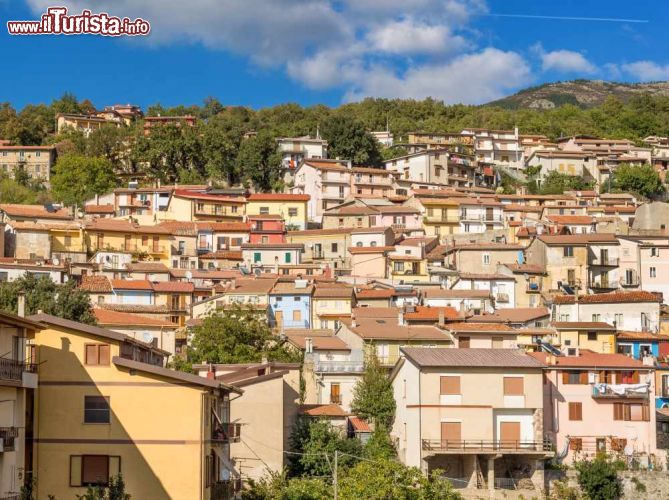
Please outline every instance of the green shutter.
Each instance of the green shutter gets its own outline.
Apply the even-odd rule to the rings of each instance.
[[[254,263],[260,262],[261,260],[261,254],[260,252],[256,252],[255,254],[254,252]]]
[[[291,263],[291,254],[290,252],[286,252],[285,255],[285,263]]]

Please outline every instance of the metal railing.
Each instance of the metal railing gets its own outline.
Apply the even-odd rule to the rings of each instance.
[[[470,221],[496,222],[503,222],[503,219],[502,215],[486,214],[472,214],[461,212],[460,215],[461,220]]]
[[[215,426],[212,430],[212,440],[214,441],[226,443],[234,443],[239,442],[241,435],[241,424],[237,423],[225,423]]]
[[[23,372],[36,372],[36,365],[33,363],[28,363],[5,358],[0,358],[0,379],[5,380],[21,381]]]
[[[639,384],[631,384],[629,388],[625,387],[625,384],[619,384],[616,386],[619,390],[615,391],[608,385],[604,384],[592,386],[592,397],[596,399],[598,398],[609,399],[629,398],[636,399],[649,399],[649,390],[641,391],[635,389]]]
[[[422,449],[425,451],[468,451],[487,450],[498,451],[552,451],[552,444],[548,441],[505,440],[432,440],[422,439]]]
[[[600,257],[594,257],[590,263],[591,265],[617,267],[619,264],[619,258],[608,257],[604,259]]]
[[[322,361],[320,360],[315,363],[314,370],[317,372],[344,372],[359,373],[364,371],[364,363],[361,361],[340,361],[328,360]]]
[[[15,439],[19,437],[19,429],[16,427],[0,427],[0,439],[2,439],[2,448],[0,448],[0,451],[4,452],[11,451],[15,451]]]
[[[234,480],[224,481],[222,480],[214,482],[211,486],[211,494],[210,496],[211,500],[228,500],[234,498],[236,493],[241,490],[242,487],[241,480],[238,479]]]

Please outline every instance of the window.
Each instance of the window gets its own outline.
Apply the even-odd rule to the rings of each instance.
[[[301,297],[297,296],[294,297],[294,302],[299,302],[301,301]]]
[[[331,246],[331,252],[336,253],[338,252],[338,244],[336,243],[332,243]]]
[[[523,377],[504,377],[503,381],[504,395],[507,396],[520,396],[524,395],[524,381]]]
[[[613,403],[613,419],[621,421],[650,421],[650,410],[648,405],[643,404]]]
[[[597,332],[589,332],[588,331],[587,336],[588,341],[597,341]]]
[[[569,446],[572,451],[577,452],[581,451],[582,449],[582,438],[569,438]]]
[[[269,207],[260,207],[259,210],[260,215],[265,215],[269,214]]]
[[[489,253],[485,253],[483,254],[482,255],[482,259],[483,265],[489,265],[490,263],[490,259],[491,257]]]
[[[624,315],[621,313],[617,314],[615,314],[614,317],[615,325],[618,326],[619,326],[623,325],[624,319]]]
[[[254,263],[262,262],[261,261],[261,253],[259,252],[255,252],[254,255]]]
[[[460,376],[440,376],[440,395],[461,395],[460,384]]]
[[[100,305],[105,303],[105,297],[103,295],[99,295],[101,296],[98,296],[97,303]]]
[[[299,310],[294,310],[292,313],[292,320],[296,322],[302,321],[301,320],[301,311]]]
[[[335,404],[341,404],[342,400],[341,399],[341,392],[340,383],[331,383],[330,386],[330,403]]]
[[[563,256],[566,257],[573,257],[573,247],[571,246],[565,246],[563,249]]]
[[[651,257],[659,257],[659,249],[656,247],[651,247]]]
[[[394,262],[393,265],[393,269],[395,272],[399,272],[404,271],[404,262]]]
[[[597,453],[605,453],[606,451],[606,439],[604,438],[596,438],[596,449]]]
[[[118,476],[121,472],[121,461],[120,456],[96,455],[72,455],[70,458],[70,486],[80,486],[107,485],[111,477]]]
[[[298,214],[298,209],[296,208],[292,208],[292,207],[288,209],[288,215],[291,217],[296,217]]]
[[[291,263],[292,254],[290,252],[286,252],[285,255],[285,263]]]
[[[562,374],[562,380],[563,384],[569,384],[574,385],[579,384],[581,385],[588,384],[588,371],[563,371]]]
[[[84,423],[95,424],[106,424],[110,423],[110,411],[109,400],[107,397],[99,396],[84,396]]]
[[[568,283],[570,286],[574,286],[576,283],[575,270],[573,269],[568,269],[567,272],[567,279]]]
[[[582,403],[578,402],[570,402],[568,407],[569,411],[569,420],[576,421],[582,421]]]
[[[110,361],[110,346],[107,344],[85,344],[85,365],[109,365]],[[102,302],[98,299],[98,303],[104,303],[104,297],[101,296]]]
[[[649,277],[651,278],[655,278],[656,276],[656,268],[654,267],[650,267],[649,270]]]
[[[592,314],[592,322],[600,322],[601,320],[601,314]]]

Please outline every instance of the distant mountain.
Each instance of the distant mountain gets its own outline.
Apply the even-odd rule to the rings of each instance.
[[[528,108],[541,109],[550,109],[566,104],[572,104],[584,108],[593,107],[602,104],[607,97],[612,96],[618,97],[621,101],[626,101],[633,97],[646,93],[653,95],[669,96],[669,82],[635,83],[621,83],[596,80],[573,80],[573,81],[550,83],[525,89],[509,96],[487,104],[510,109]]]

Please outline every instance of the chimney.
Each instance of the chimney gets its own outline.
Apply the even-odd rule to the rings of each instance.
[[[405,325],[404,314],[404,310],[402,309],[400,309],[398,313],[398,324],[399,326],[403,326]]]
[[[313,351],[313,339],[310,337],[306,337],[305,340],[305,352],[309,354],[311,354]]]
[[[443,326],[445,323],[445,317],[444,310],[442,307],[439,311],[439,318],[438,322],[440,326]]]
[[[206,376],[207,379],[214,380],[215,378],[215,372],[214,365],[212,364],[208,364],[208,370]]]
[[[23,317],[25,317],[25,309],[26,301],[25,292],[19,292],[18,297],[18,316]]]
[[[357,326],[356,318],[354,313],[352,313],[351,316],[351,326],[354,328],[358,327]]]
[[[465,302],[463,299],[460,303],[459,308],[460,313],[462,317],[464,317],[466,312],[465,306]]]

